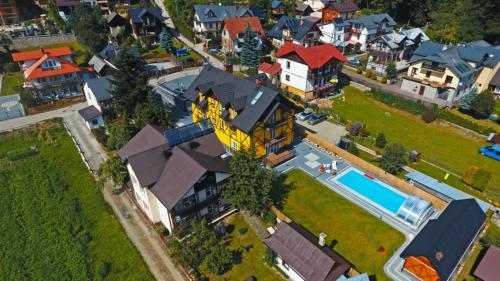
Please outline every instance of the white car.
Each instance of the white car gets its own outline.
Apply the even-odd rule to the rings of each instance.
[[[312,111],[306,110],[303,111],[303,112],[296,114],[296,119],[301,121],[305,121],[306,120],[312,115]]]

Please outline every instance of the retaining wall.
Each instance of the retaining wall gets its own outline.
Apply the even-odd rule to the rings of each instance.
[[[13,42],[12,49],[19,49],[33,47],[38,47],[46,45],[72,42],[76,40],[75,36],[72,34],[62,34],[64,35],[58,34],[60,35],[33,36],[30,36],[15,38],[12,39]]]

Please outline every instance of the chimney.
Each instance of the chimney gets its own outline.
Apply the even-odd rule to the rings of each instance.
[[[302,17],[299,22],[300,26],[303,26],[304,24],[304,20]]]
[[[441,261],[441,260],[444,256],[444,254],[442,252],[438,251],[437,253],[436,251],[435,258],[437,261]]]
[[[267,77],[264,73],[260,73],[262,74],[257,75],[256,80],[256,84],[260,86],[267,86]]]
[[[233,72],[233,65],[231,64],[225,64],[224,67],[224,71],[232,74]]]
[[[322,232],[321,234],[320,232],[318,244],[322,247],[325,246],[325,241],[327,236],[326,234]]]

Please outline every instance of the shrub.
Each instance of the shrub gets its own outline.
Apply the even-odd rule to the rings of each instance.
[[[227,271],[231,267],[232,263],[232,254],[228,249],[221,245],[213,246],[208,254],[205,258],[205,266],[207,270],[218,275],[220,275]]]
[[[470,120],[466,119],[447,110],[441,110],[439,111],[438,112],[438,117],[443,120],[450,122],[465,128],[476,132],[484,135],[488,135],[491,133],[498,133],[497,131],[492,128],[480,125]]]
[[[386,145],[387,142],[385,137],[384,133],[379,133],[376,138],[375,145],[377,147],[383,149]]]
[[[372,75],[372,69],[371,71],[370,69],[365,72],[365,77],[370,78]]]
[[[247,228],[243,227],[242,227],[238,229],[239,234],[242,235],[247,234],[245,233],[249,230]]]
[[[488,90],[485,90],[479,94],[474,97],[471,104],[472,109],[471,111],[472,115],[476,118],[483,119],[487,118],[494,112],[495,108],[495,100],[494,96],[492,92]]]
[[[369,130],[368,130],[366,125],[364,125],[360,128],[359,133],[359,135],[362,137],[366,137],[370,135],[370,134]]]
[[[386,148],[382,156],[380,167],[391,174],[397,174],[402,168],[405,164],[404,155],[405,157],[405,150],[403,146],[399,144],[389,144]]]
[[[107,262],[101,262],[97,267],[96,272],[98,276],[102,279],[106,278],[109,274],[111,269],[111,263]]]
[[[357,147],[355,142],[353,141],[349,146],[347,150],[350,153],[356,156],[359,156],[359,149]]]
[[[313,111],[318,111],[320,109],[318,105],[314,103],[308,103],[308,107]]]
[[[473,177],[472,186],[475,190],[476,189],[480,191],[484,191],[491,177],[492,173],[491,171],[481,168],[476,171],[476,172]]]
[[[158,234],[163,235],[168,235],[168,230],[165,226],[161,225],[157,225],[156,227],[155,225],[155,230]]]
[[[492,245],[499,247],[500,247],[500,227],[496,226],[495,224],[491,224],[488,230],[484,236],[480,238],[480,243],[484,246],[486,247]]]
[[[391,62],[391,64],[390,62],[386,69],[386,73],[388,77],[392,77],[390,78],[396,77],[397,73],[397,69],[395,64]]]
[[[388,79],[387,76],[383,76],[380,81],[382,84],[386,84]]]
[[[5,71],[9,73],[11,73],[19,71],[19,67],[18,64],[17,64],[13,62],[9,62],[4,65],[4,71]]]
[[[434,112],[430,111],[426,111],[428,112],[424,112],[421,116],[422,120],[427,123],[430,123],[437,119],[437,115]]]
[[[361,66],[357,66],[356,69],[356,73],[361,74],[363,71],[363,67]]]
[[[472,185],[475,173],[476,173],[479,168],[475,166],[470,166],[464,173],[463,178],[462,176],[462,181],[466,184],[470,186]]]
[[[263,217],[263,221],[267,224],[275,224],[277,219],[277,217],[275,213],[271,211],[267,211],[269,212],[264,213]]]
[[[91,132],[98,142],[102,145],[106,145],[107,141],[107,137],[104,128],[95,128],[91,130]]]
[[[373,80],[377,80],[377,74],[374,72],[372,72],[370,76],[371,79]]]
[[[272,267],[273,266],[276,264],[276,257],[274,253],[268,248],[267,247],[265,253],[264,258],[265,262],[267,265]]]
[[[437,109],[428,107],[423,104],[419,102],[415,102],[401,97],[400,96],[392,95],[383,91],[379,90],[373,90],[369,92],[372,97],[379,101],[391,106],[407,111],[413,114],[418,115],[430,110],[435,111]]]

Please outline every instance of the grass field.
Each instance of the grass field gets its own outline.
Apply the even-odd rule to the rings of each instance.
[[[367,125],[371,135],[376,136],[379,132],[383,132],[389,142],[399,143],[405,146],[406,150],[411,150],[415,149],[421,152],[423,158],[461,176],[469,166],[474,165],[489,169],[494,173],[487,188],[484,193],[486,197],[499,201],[500,195],[500,173],[494,172],[500,170],[500,162],[493,159],[482,156],[478,153],[479,148],[487,144],[483,139],[442,122],[434,122],[428,125],[418,117],[393,108],[369,98],[358,89],[351,87],[345,87],[345,99],[336,99],[333,106],[332,112],[352,121],[359,121]],[[464,192],[471,192],[467,187]]]
[[[0,96],[3,96],[17,94],[14,90],[16,86],[22,86],[24,81],[23,73],[21,72],[17,72],[13,73],[4,73],[2,80],[2,88],[0,94]]]
[[[368,273],[374,281],[373,274],[378,281],[391,280],[383,273],[383,266],[392,255],[404,242],[404,236],[391,227],[326,187],[305,173],[299,170],[291,170],[287,175],[285,183],[293,186],[284,205],[283,212],[293,220],[306,228],[317,236],[322,232],[327,233],[327,244],[333,245],[333,249],[350,261],[358,271]],[[386,249],[385,254],[378,251],[380,247]]]
[[[61,124],[51,121],[36,126],[0,135],[0,214],[0,280],[120,280],[132,281],[155,280],[140,255],[128,238],[109,206],[104,200],[101,192],[97,189],[95,180],[86,169],[74,144]]]
[[[264,260],[265,246],[260,240],[249,226],[241,215],[237,214],[228,218],[226,222],[227,228],[231,232],[226,235],[222,242],[228,245],[228,249],[236,253],[235,256],[241,256],[241,262],[237,262],[228,272],[220,276],[213,274],[207,274],[210,280],[214,281],[233,280],[246,280],[247,277],[252,276],[256,277],[260,281],[273,281],[284,280],[280,273],[265,264]],[[243,235],[238,232],[239,228],[245,228],[249,230]]]
[[[76,41],[72,41],[74,42],[59,43],[55,44],[51,44],[42,46],[44,48],[57,48],[61,47],[68,46],[72,49],[74,58],[76,64],[81,65],[88,62],[86,60],[91,57],[87,58],[86,53],[90,54],[92,52],[86,48]],[[40,47],[31,47],[27,48],[19,49],[20,52],[25,51],[37,50]]]

